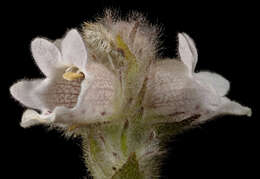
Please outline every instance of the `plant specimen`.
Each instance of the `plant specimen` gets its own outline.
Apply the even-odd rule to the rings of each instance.
[[[85,22],[80,32],[75,29],[69,30],[63,38],[53,41],[42,38],[35,38],[31,44],[31,51],[36,63],[46,78],[33,80],[23,80],[16,83],[9,89],[13,97],[30,109],[26,110],[22,117],[21,126],[25,128],[40,124],[56,128],[63,131],[68,136],[75,135],[81,137],[86,167],[90,170],[93,177],[99,179],[132,179],[155,178],[159,175],[160,161],[165,152],[163,143],[171,137],[183,130],[201,123],[220,115],[251,115],[251,110],[225,97],[229,89],[229,82],[221,76],[215,73],[204,71],[196,73],[195,69],[198,59],[197,51],[193,40],[185,33],[178,33],[178,49],[179,55],[174,59],[163,59],[158,55],[159,37],[160,32],[156,26],[151,25],[140,15],[134,15],[125,20],[114,16],[111,11],[107,11],[106,15],[94,22]]]

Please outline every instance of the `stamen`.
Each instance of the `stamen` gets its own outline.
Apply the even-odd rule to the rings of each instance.
[[[84,74],[77,69],[77,68],[73,66],[74,67],[68,67],[70,68],[66,69],[65,74],[64,72],[63,77],[65,80],[72,81],[80,78],[84,78]]]

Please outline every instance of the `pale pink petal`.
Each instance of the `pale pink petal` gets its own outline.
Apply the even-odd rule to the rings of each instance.
[[[188,75],[187,69],[182,62],[175,60],[161,60],[152,65],[149,74],[149,79],[147,83],[147,88],[144,103],[144,107],[148,109],[149,108],[153,109],[155,108],[162,113],[169,111],[176,110],[171,108],[174,106],[168,106],[174,103],[178,103],[175,99],[177,96],[182,98],[183,93],[183,89],[187,88],[187,86],[191,80]]]
[[[22,119],[20,125],[25,128],[30,127],[35,125],[44,124],[49,124],[53,121],[54,117],[54,114],[44,115],[42,115],[33,110],[26,110],[23,114]]]
[[[237,103],[224,101],[222,96],[226,94],[229,88],[229,82],[221,76],[213,73],[205,72],[194,74],[194,77],[190,78],[184,69],[186,69],[182,63],[176,60],[166,60],[164,61],[160,61],[154,64],[151,68],[147,85],[147,89],[144,104],[146,117],[160,115],[168,116],[169,122],[178,122],[187,119],[193,119],[196,121],[205,121],[213,117],[227,113],[230,114],[240,115],[247,114],[249,108],[239,106]]]
[[[217,113],[221,114],[224,115],[222,114],[239,115],[246,115],[250,117],[252,114],[252,112],[250,108],[243,106],[240,104],[225,97],[222,98],[222,103],[218,109],[217,108]]]
[[[220,96],[225,96],[227,93],[230,87],[230,83],[225,78],[218,74],[209,72],[199,72],[194,74],[194,78],[198,80],[202,83],[205,84],[205,87],[208,86],[212,87],[215,92]]]
[[[71,66],[73,65],[77,67],[83,71],[84,72],[85,72],[87,61],[87,53],[85,45],[82,38],[77,30],[73,29],[67,33],[65,37],[62,41],[61,43],[61,47],[63,59],[63,63],[64,63],[69,66]]]
[[[114,88],[113,83],[115,79],[114,75],[102,65],[98,64],[91,64],[87,69],[91,75],[87,76],[84,80],[80,82],[80,92],[76,99],[73,100],[73,104],[69,102],[70,105],[67,105],[67,102],[65,103],[56,104],[56,107],[54,108],[52,112],[55,116],[52,122],[58,124],[62,124],[66,125],[78,123],[82,124],[86,124],[96,122],[104,122],[107,116],[111,115],[113,112],[113,108],[112,101],[114,94]],[[57,101],[56,95],[52,95],[50,99],[56,101]],[[57,88],[52,84],[47,91],[52,91],[51,88]],[[71,85],[69,81],[64,88],[69,88]],[[69,91],[77,90],[78,92],[79,88],[74,89],[69,89]],[[51,102],[50,104],[55,104]],[[61,81],[58,82],[61,83]]]
[[[32,54],[35,60],[35,61],[41,70],[46,76],[50,76],[54,74],[52,73],[56,73],[56,69],[62,67],[62,64],[60,63],[61,59],[61,54],[59,50],[56,46],[56,45],[49,41],[45,39],[41,38],[37,38],[33,40],[31,44],[31,48]]]
[[[182,34],[185,38],[188,43],[188,44],[190,48],[191,53],[192,53],[193,59],[192,68],[193,66],[192,71],[194,72],[196,65],[198,61],[198,54],[197,49],[195,43],[192,38],[187,35],[186,33],[182,33]]]
[[[147,88],[144,102],[145,116],[147,117],[151,116],[162,115],[167,116],[172,119],[171,122],[175,122],[180,121],[189,117],[195,114],[197,115],[201,114],[204,109],[203,99],[202,101],[203,96],[200,85],[196,83],[194,83],[193,79],[188,76],[187,69],[181,61],[175,60],[167,60],[163,61],[160,61],[152,65],[149,75],[149,79],[147,84]]]
[[[48,111],[53,111],[54,108],[58,106],[64,106],[69,108],[73,108],[77,102],[81,89],[81,83],[83,79],[79,79],[71,81],[70,81],[63,79],[61,75],[50,79],[45,79],[41,86],[35,90],[36,95],[37,94],[44,105],[45,109],[50,110]]]
[[[192,76],[193,73],[196,65],[198,56],[197,51],[195,45],[193,41],[187,34],[183,33],[179,33],[178,35],[179,43],[178,49],[180,58],[182,62],[186,65],[189,71],[189,75]]]
[[[114,105],[111,103],[114,96],[115,91],[114,87],[115,77],[111,72],[102,65],[100,64],[90,64],[92,65],[87,68],[88,72],[92,75],[88,78],[86,78],[81,87],[81,93],[79,97],[77,105],[75,107],[74,112],[80,115],[80,114],[84,116],[86,120],[100,120],[109,115],[112,114]]]
[[[43,108],[43,104],[37,95],[34,91],[42,85],[43,80],[39,79],[40,80],[35,80],[27,81],[25,80],[18,82],[11,86],[10,91],[13,97],[21,103],[28,107],[37,109],[41,109]]]

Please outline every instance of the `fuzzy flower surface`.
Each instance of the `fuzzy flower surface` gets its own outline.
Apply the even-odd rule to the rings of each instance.
[[[38,124],[45,124],[56,123],[59,125],[67,125],[77,123],[87,123],[100,120],[113,111],[111,103],[114,93],[113,81],[115,81],[114,75],[102,65],[97,63],[88,63],[88,54],[81,35],[74,29],[67,33],[63,39],[54,42],[41,38],[37,38],[32,41],[31,46],[32,53],[36,63],[42,72],[46,75],[46,79],[28,80],[23,80],[13,85],[10,90],[13,97],[28,107],[40,110],[42,114],[30,109],[25,111],[22,118],[21,125],[27,127]],[[230,85],[226,79],[216,73],[206,72],[195,73],[194,71],[198,57],[195,45],[192,39],[185,33],[178,34],[179,42],[179,51],[180,59],[165,59],[156,61],[151,67],[149,74],[149,80],[147,86],[147,91],[144,104],[147,113],[173,116],[174,119],[169,119],[169,122],[177,122],[185,119],[189,117],[196,116],[196,122],[201,122],[216,116],[225,114],[244,115],[251,115],[250,109],[230,100],[225,96],[229,89]]]
[[[46,77],[45,79],[27,80],[23,80],[13,85],[10,90],[13,97],[29,108],[32,108],[25,111],[22,117],[21,124],[22,127],[29,127],[38,124],[49,124],[54,123],[61,126],[67,126],[71,124],[78,123],[92,122],[101,118],[113,110],[109,108],[108,104],[113,94],[112,80],[114,75],[100,65],[96,64],[88,64],[88,54],[82,38],[76,29],[74,29],[69,31],[63,39],[54,42],[41,38],[34,39],[31,44],[31,50],[36,63]],[[37,113],[34,109],[41,110],[41,114]]]
[[[251,116],[251,109],[243,106],[236,102],[229,99],[225,96],[228,92],[230,85],[229,81],[220,75],[212,72],[204,71],[197,73],[194,72],[198,59],[198,54],[193,40],[185,33],[178,33],[179,44],[178,49],[179,55],[179,59],[164,59],[156,62],[151,67],[149,78],[147,94],[145,101],[148,111],[156,115],[167,115],[170,117],[168,122],[179,122],[183,120],[193,118],[192,124],[197,124],[221,115],[246,115]]]
[[[139,14],[126,20],[116,18],[108,11],[105,17],[93,22],[86,22],[80,34],[75,28],[68,31],[64,37],[55,41],[39,38],[34,39],[31,44],[31,51],[35,61],[45,78],[30,80],[22,80],[11,86],[10,91],[13,97],[28,108],[22,115],[21,126],[25,128],[37,125],[55,126],[64,129],[64,133],[79,135],[83,138],[82,147],[86,164],[93,177],[97,179],[143,179],[158,178],[162,155],[166,153],[164,142],[174,135],[190,126],[196,125],[221,115],[244,115],[251,116],[251,109],[236,102],[226,97],[230,87],[230,82],[220,75],[212,72],[204,71],[196,73],[195,68],[198,61],[198,54],[194,41],[185,33],[178,33],[178,57],[174,59],[167,58],[163,59],[158,56],[159,32],[158,28],[150,24]]]

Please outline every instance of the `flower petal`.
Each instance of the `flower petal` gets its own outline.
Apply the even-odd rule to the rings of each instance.
[[[61,58],[61,54],[57,46],[51,42],[45,39],[41,38],[37,38],[33,40],[31,44],[31,48],[32,54],[37,64],[43,73],[47,76],[49,76],[55,73],[56,69],[61,67],[61,62],[60,64]]]
[[[198,72],[200,73],[195,73],[194,76],[195,78],[206,85],[211,85],[219,96],[225,96],[227,93],[230,87],[230,85],[229,81],[225,79],[225,78],[218,74],[209,72]]]
[[[42,110],[40,111],[47,110],[51,111],[57,106],[64,106],[69,108],[73,108],[77,102],[79,93],[80,94],[81,86],[81,79],[70,81],[64,80],[61,75],[55,75],[51,78],[47,78],[43,80],[21,81],[13,85],[10,89],[10,91],[13,97],[26,106],[32,108]]]
[[[87,53],[85,45],[83,40],[79,33],[76,29],[73,29],[69,31],[61,43],[61,47],[64,63],[69,66],[71,66],[73,65],[79,68],[84,72],[86,68],[87,60]]]
[[[62,39],[56,39],[54,42],[54,43],[61,52],[61,45]]]
[[[52,116],[42,115],[37,114],[37,116],[35,112],[31,115],[31,113],[24,118],[26,122],[24,125],[33,123],[33,125],[35,121],[38,124],[40,120],[38,119],[44,119],[47,117],[53,123],[60,126],[67,126],[73,124],[85,124],[99,122],[103,122],[107,119],[106,117],[112,114],[113,110],[112,100],[114,93],[114,84],[115,76],[101,64],[93,64],[88,65],[87,71],[92,75],[85,76],[87,77],[82,81],[68,81],[57,77],[53,79],[45,79],[35,91],[43,103],[44,107],[43,111],[49,111]],[[32,116],[34,116],[33,120],[31,116]],[[36,121],[34,119],[37,117]]]
[[[193,41],[187,34],[183,33],[179,33],[178,35],[179,43],[178,49],[180,57],[184,64],[188,67],[189,71],[189,73],[192,77],[192,74],[194,71],[198,58],[197,49],[196,51],[195,43]]]
[[[39,80],[25,81],[26,80],[18,82],[11,86],[10,91],[13,97],[20,102],[26,106],[31,108],[40,109],[44,106],[43,105],[36,94],[34,92],[36,88],[40,86],[43,80]]]
[[[222,102],[223,100],[223,104],[218,108],[217,112],[220,114],[225,115],[223,114],[236,115],[246,115],[250,117],[252,114],[252,112],[250,108],[243,106],[240,104],[225,97],[223,97]]]
[[[113,99],[115,91],[114,87],[115,85],[115,76],[107,69],[102,65],[100,64],[91,64],[88,69],[88,73],[92,75],[82,82],[81,91],[81,93],[78,99],[78,102],[76,106],[74,111],[80,114],[85,114],[86,117],[93,120],[97,119],[102,120],[105,116],[110,115],[113,111],[112,99]]]
[[[161,111],[161,113],[167,113],[173,111],[172,105],[178,102],[176,97],[181,97],[184,91],[188,87],[191,80],[188,76],[186,67],[180,61],[176,60],[162,60],[152,65],[149,74],[149,79],[147,83],[147,89],[144,101],[144,104],[146,109],[150,108],[154,111]]]
[[[25,128],[30,127],[35,125],[44,124],[50,124],[53,120],[54,116],[53,114],[47,115],[41,115],[35,111],[33,110],[26,110],[23,114],[22,119],[20,125]]]
[[[73,108],[77,102],[79,93],[80,93],[81,87],[80,88],[82,79],[73,80],[73,81],[64,80],[61,75],[56,75],[58,76],[54,76],[51,78],[45,79],[35,91],[35,92],[38,96],[39,100],[41,100],[44,106],[44,109],[51,111],[52,111],[58,106],[64,106],[69,108]]]

